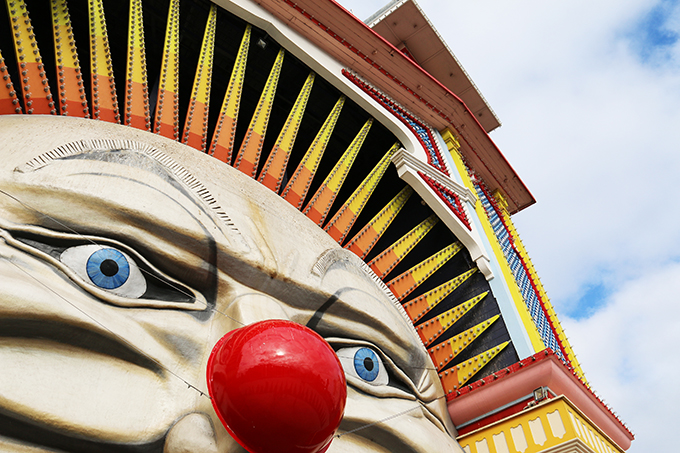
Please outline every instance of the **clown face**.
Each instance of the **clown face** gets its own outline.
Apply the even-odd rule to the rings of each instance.
[[[333,347],[347,379],[347,400],[343,419],[328,452],[389,451],[458,451],[437,373],[403,309],[359,258],[338,246],[325,232],[274,193],[225,164],[165,138],[108,123],[60,117],[5,117],[0,118],[0,149],[3,165],[0,171],[0,325],[0,445],[3,451],[108,451],[221,452],[244,451],[226,432],[207,397],[206,366],[214,344],[227,333],[262,320],[283,319],[312,328]],[[261,392],[284,398],[285,390],[262,388]]]

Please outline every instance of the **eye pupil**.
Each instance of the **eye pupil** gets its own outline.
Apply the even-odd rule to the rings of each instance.
[[[101,273],[108,277],[111,277],[117,274],[119,270],[119,266],[114,260],[110,259],[106,259],[100,264],[100,269]]]
[[[374,363],[372,359],[368,357],[367,356],[364,360],[364,367],[368,372],[372,371],[374,367]]]

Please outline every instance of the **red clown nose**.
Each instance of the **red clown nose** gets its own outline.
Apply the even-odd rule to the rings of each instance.
[[[322,453],[328,448],[343,416],[346,399],[346,382],[342,367],[334,351],[322,337],[308,328],[289,321],[270,320],[255,323],[228,333],[216,343],[208,362],[207,384],[214,408],[226,429],[237,442],[251,453]]]

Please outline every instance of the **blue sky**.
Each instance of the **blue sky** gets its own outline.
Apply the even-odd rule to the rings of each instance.
[[[500,118],[504,126],[490,134],[537,199],[537,204],[512,217],[590,382],[637,435],[629,453],[677,451],[670,435],[680,402],[680,387],[675,382],[680,370],[680,354],[674,346],[680,342],[680,192],[677,186],[680,174],[680,2],[640,0],[574,0],[566,2],[479,0],[468,2],[452,0],[417,0]],[[342,4],[363,20],[388,2],[369,0],[341,0]]]

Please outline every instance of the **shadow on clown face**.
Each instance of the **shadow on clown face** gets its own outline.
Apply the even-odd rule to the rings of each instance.
[[[437,375],[406,314],[359,258],[339,247],[327,234],[268,189],[222,163],[161,137],[111,124],[65,118],[0,118],[0,136],[4,165],[0,172],[0,276],[0,361],[4,373],[0,383],[0,445],[4,451],[48,451],[190,451],[219,452],[244,451],[225,431],[206,396],[206,364],[213,345],[226,333],[259,320],[287,319],[312,328],[331,344],[343,365],[348,385],[345,415],[329,451],[458,451]],[[371,359],[369,368],[353,366],[358,352]]]

